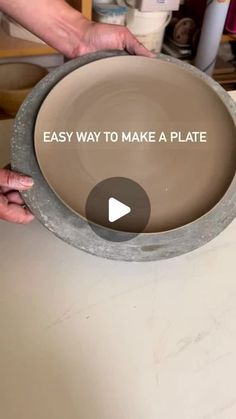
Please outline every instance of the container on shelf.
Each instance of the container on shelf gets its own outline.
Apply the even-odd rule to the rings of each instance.
[[[107,4],[99,3],[94,5],[93,9],[94,19],[97,22],[104,23],[121,25],[125,25],[126,15],[129,9],[125,6],[121,6],[117,4]]]
[[[26,63],[10,63],[6,64],[0,64],[0,107],[7,115],[15,116],[22,103],[35,85],[44,77],[48,74],[48,71],[44,68],[40,66],[32,64]]]
[[[178,10],[180,6],[180,0],[137,0],[137,7],[140,11],[145,12],[147,12],[174,11]]]
[[[137,8],[137,0],[124,0],[124,3],[129,7],[133,8]],[[118,4],[121,4],[121,0],[117,0]]]
[[[115,3],[111,0],[93,0],[93,6],[97,5],[98,4],[105,4],[103,5],[108,4]]]
[[[165,30],[167,26],[171,19],[172,14],[170,11],[154,12],[140,12],[139,10],[130,8],[127,15],[127,27],[147,49],[151,50],[155,53],[159,53],[162,47]]]

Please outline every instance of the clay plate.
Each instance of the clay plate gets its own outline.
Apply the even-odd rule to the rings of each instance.
[[[66,242],[89,253],[114,260],[137,261],[161,260],[184,254],[202,246],[222,232],[236,217],[235,134],[236,118],[236,106],[234,102],[221,86],[202,72],[184,62],[162,55],[157,60],[129,57],[123,51],[100,51],[70,61],[56,69],[40,82],[24,102],[15,120],[11,146],[12,169],[34,177],[34,187],[22,193],[26,204],[46,228]],[[96,181],[108,176],[120,175],[121,171],[144,186],[152,202],[152,215],[148,228],[149,233],[140,234],[134,237],[131,233],[99,227],[105,240],[93,232],[83,215],[86,196]],[[88,126],[90,130],[94,127],[124,129],[130,128],[167,129],[209,129],[207,147],[195,144],[166,148],[148,144],[125,145],[125,147],[97,148],[95,153],[94,145],[63,149],[62,153],[54,143],[45,148],[40,144],[42,131],[54,127],[65,130],[72,128],[80,129]],[[52,113],[46,114],[46,109]]]
[[[178,228],[196,220],[208,212],[219,202],[226,192],[234,177],[236,157],[235,124],[230,114],[221,99],[214,90],[193,72],[167,61],[129,56],[120,56],[92,62],[73,71],[60,80],[50,92],[42,104],[35,125],[35,148],[38,162],[45,179],[56,194],[70,209],[84,217],[87,198],[92,188],[99,182],[107,178],[124,176],[138,182],[148,194],[151,204],[151,218],[145,232],[162,232]],[[82,143],[43,143],[44,131],[51,132],[103,131],[128,132],[141,132],[152,131],[169,133],[177,130],[184,139],[187,132],[207,131],[207,143],[178,142],[146,143]]]

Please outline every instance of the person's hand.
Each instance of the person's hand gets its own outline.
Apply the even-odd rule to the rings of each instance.
[[[19,191],[23,191],[29,189],[33,186],[33,181],[30,177],[17,173],[11,171],[6,169],[0,169],[0,219],[7,221],[18,223],[26,224],[32,221],[34,217],[31,213],[25,206],[23,201],[20,195]]]
[[[101,50],[125,50],[131,54],[145,56],[150,57],[154,57],[155,55],[146,49],[131,33],[127,28],[122,26],[116,25],[97,23],[88,20],[81,16],[78,25],[78,43],[75,49],[72,53],[73,57],[74,57]]]
[[[38,36],[48,44],[60,51],[69,58],[75,58],[81,55],[103,50],[125,50],[131,54],[151,57],[155,56],[142,45],[130,32],[126,27],[116,25],[97,23],[91,21],[87,19],[79,12],[69,5],[67,1],[63,0],[36,0],[32,1],[26,0],[0,0],[0,7],[2,11],[13,18],[19,23]]]

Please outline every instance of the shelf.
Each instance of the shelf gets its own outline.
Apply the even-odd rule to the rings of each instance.
[[[46,55],[59,54],[58,51],[45,44],[29,41],[24,40],[9,36],[0,28],[0,58],[4,58],[24,57]],[[72,6],[81,11],[83,15],[89,19],[91,19],[92,9],[92,0],[67,0]]]
[[[232,34],[223,34],[222,37],[222,41],[220,42],[224,43],[234,41],[236,41],[236,35]]]
[[[9,58],[20,57],[35,56],[44,55],[59,54],[58,51],[45,44],[23,40],[9,36],[0,28],[0,58]]]
[[[214,75],[214,79],[220,83],[226,84],[235,83],[236,83],[236,72],[230,74]]]

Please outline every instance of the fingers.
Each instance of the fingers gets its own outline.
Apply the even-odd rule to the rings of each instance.
[[[17,204],[18,203],[13,203],[9,202],[7,197],[3,195],[0,195],[0,219],[11,222],[23,224],[27,224],[32,221],[34,217],[27,208]]]
[[[154,54],[146,48],[138,41],[136,37],[132,35],[130,31],[126,28],[124,28],[123,35],[123,48],[127,50],[130,54],[137,55],[145,56],[148,57],[153,58],[157,55]]]
[[[7,169],[0,169],[0,187],[1,191],[6,194],[0,194],[0,219],[11,222],[26,224],[32,221],[34,217],[28,209],[23,206],[24,202],[20,195],[18,191],[27,190],[33,186],[33,181],[30,177],[17,173],[11,171]]]
[[[16,191],[12,191],[5,194],[5,195],[9,203],[14,203],[20,205],[24,205],[24,202],[20,194],[18,194],[20,193]]]
[[[33,179],[27,176],[14,172],[11,171],[7,169],[0,169],[0,186],[4,188],[7,188],[7,190],[15,189],[16,190],[25,190],[30,189],[33,185]]]

